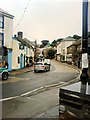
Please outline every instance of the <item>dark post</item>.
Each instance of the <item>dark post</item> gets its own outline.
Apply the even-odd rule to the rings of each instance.
[[[82,73],[80,79],[82,83],[82,84],[86,84],[88,79],[88,0],[83,0],[83,8],[82,21]]]
[[[36,53],[37,49],[36,51],[37,47],[37,40],[35,40],[35,44],[34,53],[34,60],[36,63]]]

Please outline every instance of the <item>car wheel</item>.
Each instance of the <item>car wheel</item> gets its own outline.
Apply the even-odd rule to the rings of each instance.
[[[50,72],[50,68],[49,66],[49,70]]]
[[[47,68],[45,68],[45,72],[47,72]]]
[[[38,71],[34,70],[34,74],[35,73]]]
[[[8,78],[8,73],[6,72],[5,71],[2,75],[2,80],[7,80]]]

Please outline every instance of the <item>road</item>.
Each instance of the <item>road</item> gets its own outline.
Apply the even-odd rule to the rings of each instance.
[[[6,83],[2,84],[2,97],[5,98],[17,96],[19,96],[23,94],[28,92],[29,91],[45,86],[53,84],[60,82],[63,83],[68,81],[78,76],[78,74],[75,69],[72,69],[59,63],[56,61],[52,61],[52,67],[50,72],[37,73],[31,72],[25,73],[20,75],[16,75],[16,76],[9,78],[12,79],[10,83],[9,81],[8,83],[9,79]]]
[[[33,72],[25,73],[21,75],[14,76],[15,81],[11,80],[13,82],[7,82],[2,85],[2,92],[3,98],[6,98],[18,96],[18,97],[14,99],[8,100],[2,102],[2,108],[3,116],[5,117],[16,118],[16,116],[19,118],[30,118],[35,117],[41,114],[51,108],[57,105],[58,103],[58,98],[59,92],[58,94],[59,89],[58,88],[54,88],[47,91],[44,91],[40,93],[36,94],[32,96],[28,95],[23,97],[21,97],[21,95],[38,88],[50,85],[57,83],[59,83],[63,84],[77,77],[79,73],[74,69],[66,66],[56,61],[52,61],[52,67],[50,72],[36,73]]]

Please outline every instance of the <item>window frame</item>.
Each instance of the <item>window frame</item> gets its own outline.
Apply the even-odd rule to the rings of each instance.
[[[1,45],[0,46],[4,46],[4,33],[2,33],[0,32],[1,37],[0,42],[1,40]]]
[[[0,15],[0,28],[4,29],[4,16]]]

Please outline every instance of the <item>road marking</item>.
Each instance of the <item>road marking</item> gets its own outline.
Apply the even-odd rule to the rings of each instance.
[[[25,96],[31,93],[37,92],[38,91],[44,89],[44,87],[40,87],[40,88],[35,89],[28,92],[21,95],[21,97]]]
[[[21,96],[16,96],[12,97],[0,99],[0,103],[1,102],[13,99],[20,97]]]

